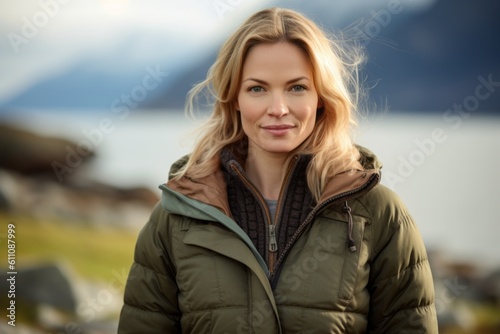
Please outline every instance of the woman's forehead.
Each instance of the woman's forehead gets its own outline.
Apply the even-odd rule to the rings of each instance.
[[[258,75],[264,77],[272,77],[277,74],[285,72],[294,77],[305,77],[309,78],[312,74],[312,67],[308,58],[302,49],[292,43],[284,42],[270,44],[265,43],[254,46],[248,54],[244,62],[242,71],[243,75],[242,81],[246,80],[246,76],[251,76]]]

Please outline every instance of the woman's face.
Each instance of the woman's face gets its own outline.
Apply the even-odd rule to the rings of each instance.
[[[304,52],[298,47],[290,43],[282,42],[273,44],[259,44],[253,47],[249,52],[243,66],[242,79],[237,99],[236,108],[240,111],[242,127],[248,138],[249,150],[253,153],[269,153],[286,155],[297,147],[312,133],[316,119],[316,111],[318,107],[318,96],[313,79],[312,67]]]

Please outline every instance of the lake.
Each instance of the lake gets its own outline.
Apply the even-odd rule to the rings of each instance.
[[[430,250],[441,250],[451,257],[489,264],[500,264],[500,217],[496,210],[500,205],[500,178],[498,171],[500,164],[500,117],[472,116],[465,118],[447,115],[438,112],[433,115],[390,113],[372,115],[361,121],[355,141],[376,153],[384,165],[382,182],[397,192],[406,203],[419,226],[423,237]],[[79,142],[90,141],[97,153],[94,163],[84,170],[77,171],[107,183],[123,186],[145,185],[159,192],[156,186],[166,180],[169,167],[177,158],[189,152],[191,140],[186,136],[195,126],[181,114],[136,111],[122,118],[110,113],[87,113],[48,113],[18,118],[14,120],[40,133],[66,137]]]

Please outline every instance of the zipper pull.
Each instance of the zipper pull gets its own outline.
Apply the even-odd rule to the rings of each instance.
[[[343,206],[343,210],[346,212],[348,220],[347,234],[348,240],[348,247],[351,252],[356,252],[357,249],[352,235],[353,229],[353,224],[351,212],[351,208],[348,205],[347,200]]]
[[[272,224],[270,225],[269,226],[269,251],[274,252],[276,252],[278,249],[278,245],[276,239],[276,226]]]

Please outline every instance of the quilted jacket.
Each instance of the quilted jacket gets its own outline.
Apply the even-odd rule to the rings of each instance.
[[[258,252],[254,244],[233,218],[228,202],[226,181],[222,173],[215,173],[202,179],[173,179],[161,186],[162,198],[138,237],[133,264],[127,282],[118,333],[218,333],[399,333],[437,333],[433,282],[425,248],[417,228],[406,207],[394,192],[380,184],[380,165],[372,153],[362,148],[364,170],[340,173],[330,181],[317,204],[297,229],[289,242],[273,264]],[[173,165],[173,171],[187,161],[185,157]]]

